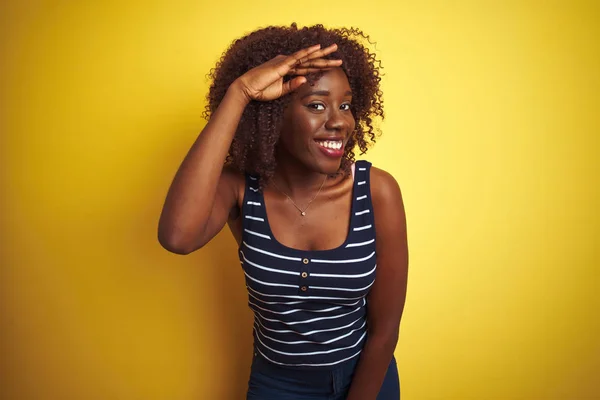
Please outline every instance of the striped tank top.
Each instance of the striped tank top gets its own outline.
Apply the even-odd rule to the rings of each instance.
[[[329,250],[309,251],[290,248],[278,242],[270,229],[263,196],[259,189],[257,177],[247,176],[242,212],[243,232],[239,253],[249,295],[249,306],[254,313],[254,350],[270,362],[287,367],[329,368],[359,355],[365,342],[367,333],[367,295],[374,282],[376,269],[375,234],[369,176],[371,164],[365,161],[356,161],[355,168],[350,226],[345,242],[337,248]]]

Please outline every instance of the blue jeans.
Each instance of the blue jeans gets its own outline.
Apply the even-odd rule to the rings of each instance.
[[[334,369],[328,370],[318,370],[285,368],[272,363],[265,359],[259,354],[254,354],[248,386],[247,400],[342,400],[346,398],[359,357],[341,364]],[[400,393],[398,372],[395,357],[390,364],[378,396],[376,400],[400,400]]]

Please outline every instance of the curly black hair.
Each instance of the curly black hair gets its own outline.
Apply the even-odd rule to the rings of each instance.
[[[379,86],[381,62],[365,46],[372,43],[368,35],[356,28],[327,29],[321,24],[299,29],[294,22],[290,27],[280,26],[271,26],[257,30],[234,41],[221,57],[208,76],[212,81],[207,98],[208,102],[203,115],[207,121],[215,111],[225,95],[228,88],[235,80],[249,70],[281,54],[287,55],[319,43],[324,48],[336,42],[338,49],[324,58],[344,60],[341,66],[347,76],[353,95],[351,109],[356,122],[356,127],[346,145],[340,169],[347,173],[355,156],[354,150],[357,145],[363,155],[374,141],[379,131],[373,125],[373,118],[377,117],[384,118],[382,93]],[[225,162],[242,173],[248,173],[260,176],[261,186],[272,178],[276,167],[275,152],[282,126],[283,112],[289,99],[288,95],[275,100],[266,102],[251,101],[243,113]],[[309,84],[319,77],[316,73],[306,77]],[[284,77],[286,81],[294,77]]]

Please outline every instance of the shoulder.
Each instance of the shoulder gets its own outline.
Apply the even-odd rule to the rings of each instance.
[[[226,191],[231,198],[235,200],[236,205],[239,205],[243,199],[245,189],[246,181],[246,177],[241,173],[237,170],[231,166],[225,165],[222,170],[219,184],[220,190]]]
[[[222,173],[222,177],[236,183],[243,182],[245,182],[245,176],[232,166],[227,164],[223,166]]]
[[[388,172],[382,169],[372,166],[370,169],[370,182],[372,198],[374,202],[385,202],[395,198],[401,198],[401,192],[400,187],[396,179]]]
[[[221,175],[221,182],[230,188],[238,191],[244,188],[245,184],[245,176],[237,170],[231,166],[225,165],[222,170]]]
[[[381,223],[386,223],[391,222],[395,224],[402,222],[404,219],[404,207],[402,195],[400,187],[396,179],[388,172],[382,169],[372,166],[370,169],[370,185],[373,208],[376,220]]]

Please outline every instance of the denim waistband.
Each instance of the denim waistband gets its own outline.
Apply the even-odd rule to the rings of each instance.
[[[309,384],[312,390],[322,391],[322,393],[329,393],[336,394],[341,393],[348,389],[352,379],[353,374],[360,357],[359,356],[326,369],[321,368],[301,367],[290,367],[278,365],[271,362],[262,356],[259,352],[255,350],[252,365],[252,372],[267,375],[272,379],[284,382],[290,389],[294,386],[298,385],[298,390],[302,386]]]

